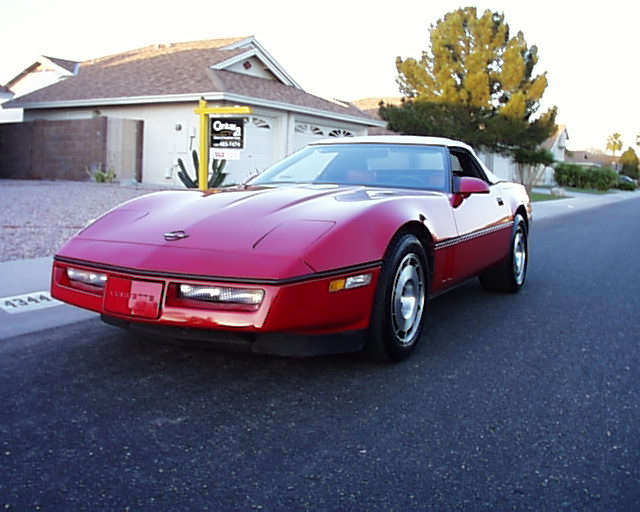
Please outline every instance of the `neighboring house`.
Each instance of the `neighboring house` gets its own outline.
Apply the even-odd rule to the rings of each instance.
[[[581,150],[577,151],[567,151],[566,162],[580,165],[584,167],[596,167],[616,169],[619,158],[596,151],[588,151]]]
[[[15,97],[19,97],[30,93],[56,83],[75,74],[79,63],[74,61],[44,56],[38,56],[32,63],[14,77],[7,82],[4,87]],[[0,122],[17,122],[22,121],[23,117],[22,109],[3,109],[0,110]]]
[[[367,134],[370,128],[384,126],[384,122],[372,118],[350,103],[324,99],[307,93],[253,37],[246,37],[156,45],[82,62],[75,76],[12,101],[9,105],[24,108],[24,121],[75,119],[101,117],[144,120],[142,163],[142,181],[149,183],[180,183],[177,177],[177,158],[181,157],[191,169],[190,151],[199,147],[198,118],[194,111],[203,96],[211,105],[247,105],[254,113],[245,119],[245,146],[238,160],[229,160],[225,169],[229,174],[227,182],[241,182],[254,171],[263,169],[314,139]]]

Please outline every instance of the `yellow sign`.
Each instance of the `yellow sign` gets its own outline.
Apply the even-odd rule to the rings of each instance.
[[[200,190],[206,191],[208,187],[209,144],[209,115],[233,115],[252,114],[251,108],[247,106],[228,106],[208,107],[207,101],[201,98],[198,107],[193,111],[200,116],[200,120],[199,124],[200,130],[200,154],[198,174],[198,182]]]

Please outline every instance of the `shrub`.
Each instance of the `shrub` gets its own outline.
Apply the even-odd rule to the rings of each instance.
[[[561,186],[582,188],[582,184],[584,181],[585,170],[580,166],[576,164],[564,163],[558,163],[555,167],[554,175],[557,183]]]
[[[617,188],[621,190],[628,191],[635,191],[637,187],[635,183],[625,182],[620,182],[617,184]]]
[[[616,172],[610,169],[597,168],[595,169],[586,169],[576,164],[560,163],[555,166],[555,178],[558,185],[567,187],[595,189],[602,191],[606,191],[615,186],[617,180],[617,176]]]
[[[616,186],[618,174],[611,169],[603,168],[601,169],[593,169],[588,171],[589,177],[589,188],[593,188],[600,191],[606,191]]]

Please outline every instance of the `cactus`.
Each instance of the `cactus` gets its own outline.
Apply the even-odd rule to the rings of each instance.
[[[180,179],[187,188],[198,188],[199,157],[197,151],[193,149],[192,156],[196,178],[192,179],[187,170],[181,158],[178,158],[178,165],[180,169],[177,174]],[[226,164],[226,160],[222,160],[212,159],[211,166],[211,171],[208,177],[208,188],[215,188],[221,186],[228,174],[222,172]]]

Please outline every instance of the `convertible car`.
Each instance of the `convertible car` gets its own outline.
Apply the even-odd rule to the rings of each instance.
[[[214,346],[263,353],[297,356],[365,350],[372,358],[384,361],[400,361],[411,354],[422,335],[429,299],[476,275],[485,289],[514,293],[523,286],[527,272],[527,239],[533,212],[524,187],[497,179],[479,160],[469,146],[443,138],[396,136],[370,136],[316,141],[296,152],[243,185],[206,191],[180,190],[153,193],[120,205],[82,230],[55,255],[52,276],[52,295],[59,300],[98,312],[106,323],[148,334],[208,341]]]

